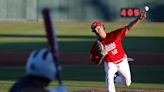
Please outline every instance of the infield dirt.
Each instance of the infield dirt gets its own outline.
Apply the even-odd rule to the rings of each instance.
[[[144,53],[129,52],[128,54],[128,58],[129,57],[134,59],[134,61],[132,61],[131,65],[138,66],[164,66],[164,62],[163,62],[164,60],[163,55],[164,57],[164,53],[146,53],[142,52]],[[85,66],[89,65],[93,65],[94,64],[90,62],[89,57],[89,53],[83,52],[66,52],[64,53],[60,53],[60,55],[59,59],[61,64],[66,65],[87,65]],[[25,64],[29,54],[29,52],[25,52],[23,53],[0,53],[0,66],[20,66]]]

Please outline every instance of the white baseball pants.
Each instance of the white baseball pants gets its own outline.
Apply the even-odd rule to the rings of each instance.
[[[114,82],[119,83],[123,83],[127,85],[125,86],[130,86],[131,82],[131,74],[128,61],[127,62],[127,58],[128,57],[124,58],[122,62],[117,64],[110,62],[104,62],[105,71],[106,75],[105,77],[106,81],[106,84],[108,92],[116,92],[116,91],[115,87]],[[116,78],[114,81],[114,76],[116,72],[119,72],[121,75],[117,77]]]

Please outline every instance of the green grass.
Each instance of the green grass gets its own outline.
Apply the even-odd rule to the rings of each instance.
[[[48,47],[47,43],[46,34],[45,36],[44,26],[42,22],[0,22],[0,51],[3,52],[26,52],[31,51],[37,48],[39,48]],[[63,52],[68,52],[72,51],[81,52],[86,52],[90,49],[91,45],[95,39],[95,35],[91,32],[90,27],[91,22],[56,22],[55,25],[56,33],[58,37],[57,39],[59,43],[60,51]],[[123,42],[124,48],[128,51],[133,51],[153,52],[164,52],[164,41],[163,43],[164,37],[164,30],[163,32],[164,27],[164,23],[140,23],[135,29],[128,33],[128,35]],[[107,22],[103,24],[105,24],[107,32],[121,27],[125,25],[125,23],[107,23]]]
[[[93,66],[76,66],[78,67],[72,66],[63,66],[62,69],[62,78],[65,86],[67,86],[70,91],[82,89],[92,89],[94,88],[105,89],[104,72],[104,68],[100,66],[101,67]],[[163,87],[164,85],[164,81],[163,77],[164,77],[163,71],[164,73],[164,68],[162,67],[132,67],[132,71],[133,82],[130,88],[128,89],[164,89]],[[0,90],[4,90],[1,92],[7,92],[7,91],[15,81],[16,80],[22,76],[25,75],[25,71],[23,67],[1,67],[0,70]],[[116,88],[121,89],[127,89],[126,86],[122,85],[116,85]],[[57,82],[55,81],[49,85],[49,87],[53,87],[57,85]]]

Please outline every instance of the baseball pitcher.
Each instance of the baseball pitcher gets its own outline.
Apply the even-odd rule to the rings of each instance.
[[[93,22],[91,26],[91,30],[96,34],[97,38],[97,40],[93,45],[90,52],[90,57],[91,61],[98,65],[104,62],[105,71],[106,75],[106,84],[108,92],[116,92],[114,82],[120,83],[124,83],[128,86],[130,86],[131,82],[131,75],[129,65],[127,60],[127,56],[124,50],[121,42],[129,31],[131,30],[146,17],[146,12],[144,11],[142,11],[141,15],[136,19],[131,22],[127,25],[121,28],[120,28],[108,33],[105,32],[105,28],[103,24],[100,22]],[[114,76],[116,72],[118,72],[122,75],[115,78],[114,77]]]

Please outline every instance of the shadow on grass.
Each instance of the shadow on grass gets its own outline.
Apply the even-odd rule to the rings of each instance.
[[[123,41],[123,45],[126,51],[140,52],[164,52],[164,37],[125,37],[125,39]],[[46,39],[45,35],[24,35],[6,34],[2,34],[1,33],[0,38],[13,38],[14,41],[14,38],[19,38],[23,41],[21,42],[2,42],[0,44],[0,49],[2,52],[9,51],[20,51],[19,48],[22,51],[27,49],[28,51],[31,48],[37,48],[46,46],[47,48],[47,43],[42,41],[38,42],[35,41],[35,38],[44,38]],[[94,40],[95,40],[95,36],[86,36],[80,35],[72,36],[58,35],[59,43],[60,50],[63,52],[64,51],[72,51],[79,52],[77,51],[84,52],[89,51],[92,45]],[[35,42],[30,41],[28,42],[24,42],[24,39],[28,40],[28,38],[33,38]],[[78,41],[70,41],[73,39],[77,40]],[[78,40],[79,38],[80,40],[79,42]],[[59,40],[62,39],[62,41]]]
[[[104,67],[102,66],[99,67],[95,66],[63,66],[62,69],[61,73],[62,77],[63,80],[74,81],[100,81],[105,82],[105,80]],[[147,67],[141,66],[143,67],[131,67],[132,69],[131,68],[132,75],[132,79],[134,83],[155,83],[162,84],[164,83],[164,79],[162,79],[164,76],[164,74],[162,72],[164,69],[163,67]],[[25,75],[25,68],[23,67],[1,67],[0,70],[0,80],[8,81],[9,80],[16,80],[22,76]],[[157,73],[154,73],[155,72]],[[146,75],[148,76],[145,76]]]

